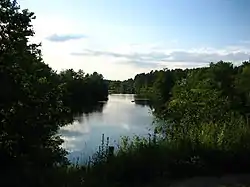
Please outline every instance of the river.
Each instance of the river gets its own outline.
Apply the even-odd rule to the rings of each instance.
[[[100,106],[96,111],[86,114],[82,114],[76,117],[74,122],[70,125],[63,127],[59,132],[64,140],[63,146],[69,153],[69,158],[72,162],[73,160],[79,157],[80,161],[84,161],[96,151],[101,144],[102,134],[110,138],[110,145],[115,146],[115,147],[119,144],[120,136],[126,136],[133,137],[134,135],[147,136],[150,131],[152,131],[153,127],[152,125],[153,119],[150,108],[145,102],[137,103],[139,102],[132,102],[135,96],[132,94],[113,94],[109,96],[109,100],[105,103]]]

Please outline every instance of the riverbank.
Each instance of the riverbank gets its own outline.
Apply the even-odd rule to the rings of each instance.
[[[203,185],[198,181],[208,176],[213,176],[215,182],[213,183],[217,184],[216,181],[226,181],[223,179],[217,180],[218,176],[224,176],[229,173],[236,175],[239,175],[243,173],[249,173],[250,164],[248,160],[249,150],[236,151],[237,147],[248,147],[248,142],[238,142],[236,148],[233,146],[229,149],[222,149],[215,144],[213,148],[207,146],[212,137],[216,139],[213,134],[207,139],[209,141],[205,143],[201,136],[200,142],[189,142],[193,136],[183,136],[182,138],[170,140],[163,139],[153,134],[145,138],[135,137],[132,140],[128,138],[123,138],[118,151],[114,154],[110,154],[109,147],[107,142],[103,142],[99,150],[90,163],[90,168],[86,170],[85,177],[85,186],[100,186],[100,185],[125,187],[130,186],[146,186],[149,184],[153,184],[157,181],[163,181],[175,185],[180,186],[183,184],[177,182],[186,182],[191,185],[194,177],[198,185]],[[235,136],[230,140],[235,141],[237,135],[237,131],[241,131],[241,129],[230,129],[230,131],[225,131],[225,136],[233,130]],[[215,130],[220,134],[219,129]],[[241,140],[244,140],[243,135]],[[232,145],[232,142],[228,144]],[[197,130],[196,132],[200,134]]]
[[[72,168],[70,173],[72,173],[66,177],[74,176],[74,181],[78,180],[79,186],[83,180],[84,181],[83,186],[88,187],[102,186],[117,187],[117,186],[122,187],[134,186],[141,187],[165,187],[169,186],[176,187],[204,187],[234,186],[249,185],[250,179],[249,172],[249,163],[245,163],[246,168],[242,168],[242,172],[232,165],[235,169],[230,172],[226,171],[229,165],[226,166],[219,162],[215,165],[211,167],[210,161],[214,162],[218,157],[222,156],[222,160],[228,159],[228,153],[222,154],[217,152],[214,156],[213,160],[202,161],[204,158],[197,159],[186,152],[191,149],[182,146],[177,149],[173,147],[173,146],[179,143],[165,145],[154,136],[150,137],[142,139],[136,136],[132,142],[125,138],[121,144],[121,146],[117,153],[113,154],[110,148],[106,142],[102,142],[101,146],[99,150],[92,159],[89,165],[83,166],[77,165]],[[235,160],[230,159],[232,160],[228,162],[234,164]],[[243,161],[240,166],[244,165]],[[242,173],[244,170],[246,174]],[[72,180],[71,178],[68,182]]]

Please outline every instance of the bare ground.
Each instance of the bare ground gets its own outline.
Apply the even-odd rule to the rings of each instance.
[[[187,179],[175,181],[170,183],[171,182],[167,181],[161,180],[156,183],[147,187],[250,187],[250,174],[242,174],[238,175],[227,175],[220,177],[195,177]]]

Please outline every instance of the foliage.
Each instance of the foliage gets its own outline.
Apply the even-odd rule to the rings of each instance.
[[[102,75],[95,72],[92,74],[87,74],[85,75],[81,69],[77,72],[76,72],[72,69],[67,69],[69,70],[61,71],[59,75],[61,83],[64,85],[66,92],[63,97],[64,105],[71,109],[72,114],[79,112],[83,112],[81,111],[87,112],[91,106],[96,105],[98,101],[106,101],[108,96],[108,86],[104,80]]]
[[[188,128],[184,134],[180,129],[174,129],[174,137],[162,139],[156,134],[147,138],[141,138],[137,136],[132,140],[126,137],[124,137],[117,151],[112,157],[108,157],[105,153],[107,152],[107,145],[102,149],[104,154],[98,153],[101,155],[106,155],[106,157],[98,157],[101,159],[93,160],[93,165],[87,172],[84,178],[85,184],[87,186],[143,186],[154,182],[159,179],[164,179],[170,183],[174,180],[184,178],[196,176],[220,176],[226,173],[240,173],[249,172],[250,163],[248,159],[250,155],[250,129],[245,124],[244,120],[233,116],[229,122],[221,124],[214,123],[206,124],[200,124],[200,126]]]
[[[0,1],[0,82],[2,89],[0,93],[0,119],[1,123],[0,140],[0,149],[1,175],[0,186],[49,186],[48,182],[50,178],[58,174],[57,170],[61,167],[66,167],[68,161],[65,156],[67,152],[61,148],[62,140],[57,134],[59,128],[71,122],[72,118],[72,111],[76,112],[75,107],[79,101],[84,106],[86,105],[85,101],[96,102],[103,99],[106,99],[108,90],[103,82],[103,77],[96,73],[83,77],[82,72],[75,73],[69,70],[59,75],[43,62],[39,44],[34,44],[29,42],[29,38],[35,35],[30,22],[35,18],[34,13],[25,10],[21,10],[16,1],[6,0]],[[91,98],[87,97],[84,102],[81,94],[87,93],[91,93]],[[51,173],[50,177],[45,173]],[[73,73],[68,76],[67,72]]]
[[[121,81],[113,81],[109,80],[108,82],[109,88],[109,92],[113,94],[120,94],[118,93],[127,94],[132,94],[134,93],[134,89],[133,84],[134,83],[133,79],[127,79],[129,80]]]
[[[30,172],[34,169],[42,171],[57,164],[62,164],[66,162],[65,156],[66,152],[58,146],[63,142],[56,134],[59,127],[69,122],[61,116],[62,113],[67,112],[67,109],[63,106],[61,98],[62,98],[63,90],[60,84],[57,75],[47,65],[42,62],[39,45],[33,44],[28,44],[28,37],[33,36],[33,32],[30,23],[34,18],[34,14],[26,10],[21,11],[16,3],[5,0],[1,2],[0,16],[1,18],[1,38],[0,77],[1,87],[4,88],[1,92],[0,112],[1,126],[0,144],[1,170],[5,171],[2,176],[8,175],[16,170],[23,171],[25,181],[26,173],[30,176]],[[16,175],[10,182],[20,182],[20,176]],[[1,180],[3,184],[8,181]]]

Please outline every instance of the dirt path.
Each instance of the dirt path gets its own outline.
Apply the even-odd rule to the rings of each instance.
[[[250,174],[242,174],[240,175],[226,175],[222,177],[195,177],[183,180],[181,180],[173,182],[170,185],[169,183],[164,181],[160,181],[156,184],[150,187],[250,187]]]

